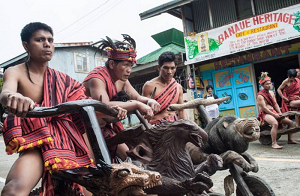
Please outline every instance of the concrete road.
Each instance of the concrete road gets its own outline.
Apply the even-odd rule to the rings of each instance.
[[[258,141],[251,143],[248,152],[257,160],[259,167],[258,173],[249,172],[249,174],[257,176],[261,178],[267,182],[271,187],[275,193],[276,196],[300,196],[300,145],[287,144],[287,135],[283,135],[278,141],[279,145],[283,145],[285,148],[278,150],[272,149],[271,146],[265,146],[259,143]],[[213,191],[220,193],[225,194],[223,186],[223,179],[229,174],[229,170],[217,172],[212,178],[214,183]],[[294,139],[300,142],[300,133],[294,134]]]
[[[1,191],[3,187],[5,182],[6,177],[12,165],[17,158],[18,156],[17,154],[9,155],[6,154],[5,150],[5,146],[2,135],[1,137],[0,135],[0,189]]]
[[[280,150],[273,149],[269,146],[261,145],[258,141],[251,143],[248,152],[255,157],[258,162],[259,166],[259,173],[250,173],[251,175],[255,175],[260,177],[266,181],[271,187],[277,196],[300,196],[300,145],[296,145],[286,144],[287,136],[282,136],[279,140],[279,144],[284,146],[284,148]],[[4,185],[5,179],[10,168],[14,161],[18,156],[17,154],[11,155],[6,155],[2,136],[0,136],[0,192]],[[220,193],[224,194],[223,183],[223,179],[229,174],[228,170],[226,171],[220,171],[215,174],[212,177],[214,184],[213,190]],[[294,138],[298,141],[300,141],[300,133],[295,133]]]

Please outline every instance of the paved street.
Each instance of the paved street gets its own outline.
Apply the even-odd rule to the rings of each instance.
[[[267,182],[271,187],[275,193],[276,196],[299,196],[300,192],[298,188],[300,185],[300,145],[294,145],[286,143],[287,139],[287,135],[283,135],[279,140],[279,145],[283,145],[285,147],[283,149],[279,150],[272,149],[271,146],[267,146],[261,145],[258,141],[251,143],[248,151],[251,155],[255,157],[258,163],[259,167],[259,173],[254,173],[252,172],[248,174],[257,176],[261,178]],[[212,178],[214,183],[213,191],[218,192],[224,194],[223,183],[223,178],[230,174],[228,170],[226,171],[217,172]],[[300,142],[300,133],[296,133],[293,138]]]
[[[260,177],[266,181],[272,188],[277,196],[299,196],[300,192],[298,188],[300,185],[300,145],[294,145],[286,144],[287,136],[282,136],[279,140],[279,144],[284,146],[284,148],[280,150],[275,150],[268,146],[261,145],[258,141],[251,143],[250,147],[248,152],[254,156],[258,162],[259,166],[259,172],[255,174],[256,173],[251,173],[251,175],[255,175]],[[2,136],[0,138],[0,190],[2,190],[6,176],[17,155],[6,155],[4,151],[4,144]],[[223,187],[223,179],[229,174],[228,170],[218,172],[212,177],[214,184],[213,190],[220,193],[224,194]],[[295,139],[300,142],[300,133],[295,134]]]
[[[0,136],[0,189],[1,191],[3,187],[5,182],[5,179],[9,170],[11,166],[14,163],[15,159],[19,156],[16,154],[8,156],[5,151],[5,147],[4,143],[3,138],[4,137]]]

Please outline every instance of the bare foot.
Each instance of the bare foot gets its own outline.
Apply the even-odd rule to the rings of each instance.
[[[282,149],[283,147],[284,146],[280,146],[277,144],[272,144],[272,148],[275,149]]]
[[[291,144],[300,144],[300,142],[298,142],[294,140],[290,140],[286,143]]]
[[[214,191],[211,187],[208,191],[208,193],[214,193]]]

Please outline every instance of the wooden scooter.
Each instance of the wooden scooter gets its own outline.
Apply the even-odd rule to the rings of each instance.
[[[236,195],[239,196],[258,196],[256,195],[265,196],[275,196],[275,194],[271,188],[264,180],[257,176],[251,175],[250,175],[246,172],[242,170],[242,168],[233,163],[230,163],[226,165],[229,169],[230,174],[233,178],[233,179],[237,186],[236,191]],[[189,109],[195,108],[197,109],[202,120],[206,125],[213,120],[209,117],[209,116],[204,107],[206,105],[215,104],[219,104],[228,99],[230,97],[223,97],[223,98],[212,100],[197,99],[183,104],[182,105],[181,109],[191,108]],[[217,196],[222,194],[214,193],[209,193],[209,195],[213,196]],[[171,104],[170,106],[171,109],[176,110]],[[230,191],[233,192],[233,190]],[[180,104],[175,104],[178,105]]]
[[[263,124],[265,125],[261,125],[260,130],[261,128],[260,136],[259,140],[261,144],[265,145],[269,145],[272,144],[271,133],[271,126],[267,123]],[[282,130],[278,130],[277,135],[277,136],[276,140],[280,139],[281,135],[292,134],[300,131],[300,127],[293,127],[288,129],[285,125]],[[294,111],[288,111],[290,112],[286,112],[281,115],[279,115],[283,118],[287,117],[288,116],[300,115],[300,112]]]

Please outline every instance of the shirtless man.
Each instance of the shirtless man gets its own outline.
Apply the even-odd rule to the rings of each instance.
[[[300,80],[300,69],[298,68],[295,69],[297,73],[297,78],[299,78]]]
[[[274,93],[270,90],[271,88],[271,79],[267,74],[267,72],[262,72],[261,78],[259,82],[263,88],[263,90],[259,91],[258,95],[257,96],[257,100],[259,108],[259,111],[258,120],[262,122],[262,125],[265,121],[266,122],[270,124],[272,128],[271,127],[272,148],[276,149],[280,149],[283,147],[278,145],[277,140],[277,135],[278,127],[282,124],[287,124],[289,129],[292,125],[293,127],[293,122],[289,119],[280,117],[281,112],[278,104],[277,103]],[[291,138],[289,136],[288,142],[292,142]]]
[[[289,69],[287,72],[288,79],[287,77],[282,83],[277,90],[277,91],[279,95],[282,99],[282,105],[281,109],[283,113],[286,112],[293,110],[294,111],[299,111],[300,105],[300,79],[298,78],[298,74],[296,70],[297,69]],[[289,143],[294,144],[300,144],[300,143],[292,140],[292,134],[289,134]],[[299,126],[299,119],[296,115],[296,125]]]
[[[25,63],[14,66],[7,69],[4,74],[4,83],[0,98],[1,103],[5,106],[10,113],[4,122],[3,131],[3,135],[6,146],[6,151],[9,155],[18,151],[20,155],[13,165],[6,179],[5,185],[1,194],[3,196],[28,196],[30,192],[36,185],[42,176],[43,195],[54,195],[53,184],[50,177],[51,170],[62,170],[91,165],[91,160],[89,154],[83,135],[85,130],[78,114],[65,115],[61,118],[24,118],[29,110],[31,110],[36,106],[50,107],[65,102],[86,99],[85,90],[81,84],[67,75],[48,67],[47,62],[51,60],[54,51],[53,34],[52,28],[45,24],[37,22],[27,24],[22,30],[21,35],[22,43],[29,56],[29,60]],[[119,115],[121,119],[126,116],[123,109]],[[78,184],[79,192],[82,188]],[[86,196],[91,193],[85,192]]]
[[[160,105],[155,100],[139,95],[137,91],[132,86],[128,80],[130,73],[131,73],[133,64],[136,63],[136,58],[135,44],[134,40],[130,38],[131,43],[127,41],[122,42],[116,42],[117,44],[111,42],[103,39],[101,43],[104,47],[100,50],[107,50],[108,59],[104,67],[98,66],[88,74],[83,83],[86,89],[86,94],[94,99],[99,100],[110,105],[117,105],[131,112],[138,110],[145,118],[150,120],[153,116],[153,111],[160,111]],[[100,116],[98,121],[102,128],[103,134],[106,138],[114,137],[119,132],[123,130],[122,122],[118,122],[106,124]],[[124,144],[120,144],[117,148],[116,155],[123,160],[127,158],[126,152],[129,148]],[[126,99],[119,97],[119,96],[122,91],[130,96]],[[125,40],[130,37],[127,35],[123,35]],[[109,150],[114,154],[115,148]]]
[[[177,66],[175,62],[175,57],[174,53],[170,52],[163,52],[159,57],[158,62],[158,66],[159,76],[145,83],[143,87],[142,94],[147,97],[153,97],[157,102],[161,104],[161,109],[155,113],[154,117],[148,122],[151,124],[159,124],[164,121],[174,121],[178,119],[177,114],[173,111],[166,111],[170,104],[178,103],[179,104],[183,103],[183,90],[181,85],[177,83],[173,77],[176,71]],[[179,119],[186,119],[186,115],[183,109],[178,112]],[[153,96],[154,89],[156,89],[154,94]]]
[[[287,103],[289,107],[294,108],[300,108],[300,80],[297,76],[297,73],[295,69],[289,69],[287,73],[288,77],[282,83],[277,90],[278,93],[284,102],[283,102],[285,107],[286,105]],[[284,113],[286,111],[282,109]]]
[[[296,115],[295,118],[296,122],[296,126],[299,127],[300,127],[300,116],[298,115]],[[299,80],[300,78],[300,69],[298,68],[295,69],[297,73],[297,76],[296,76]]]

